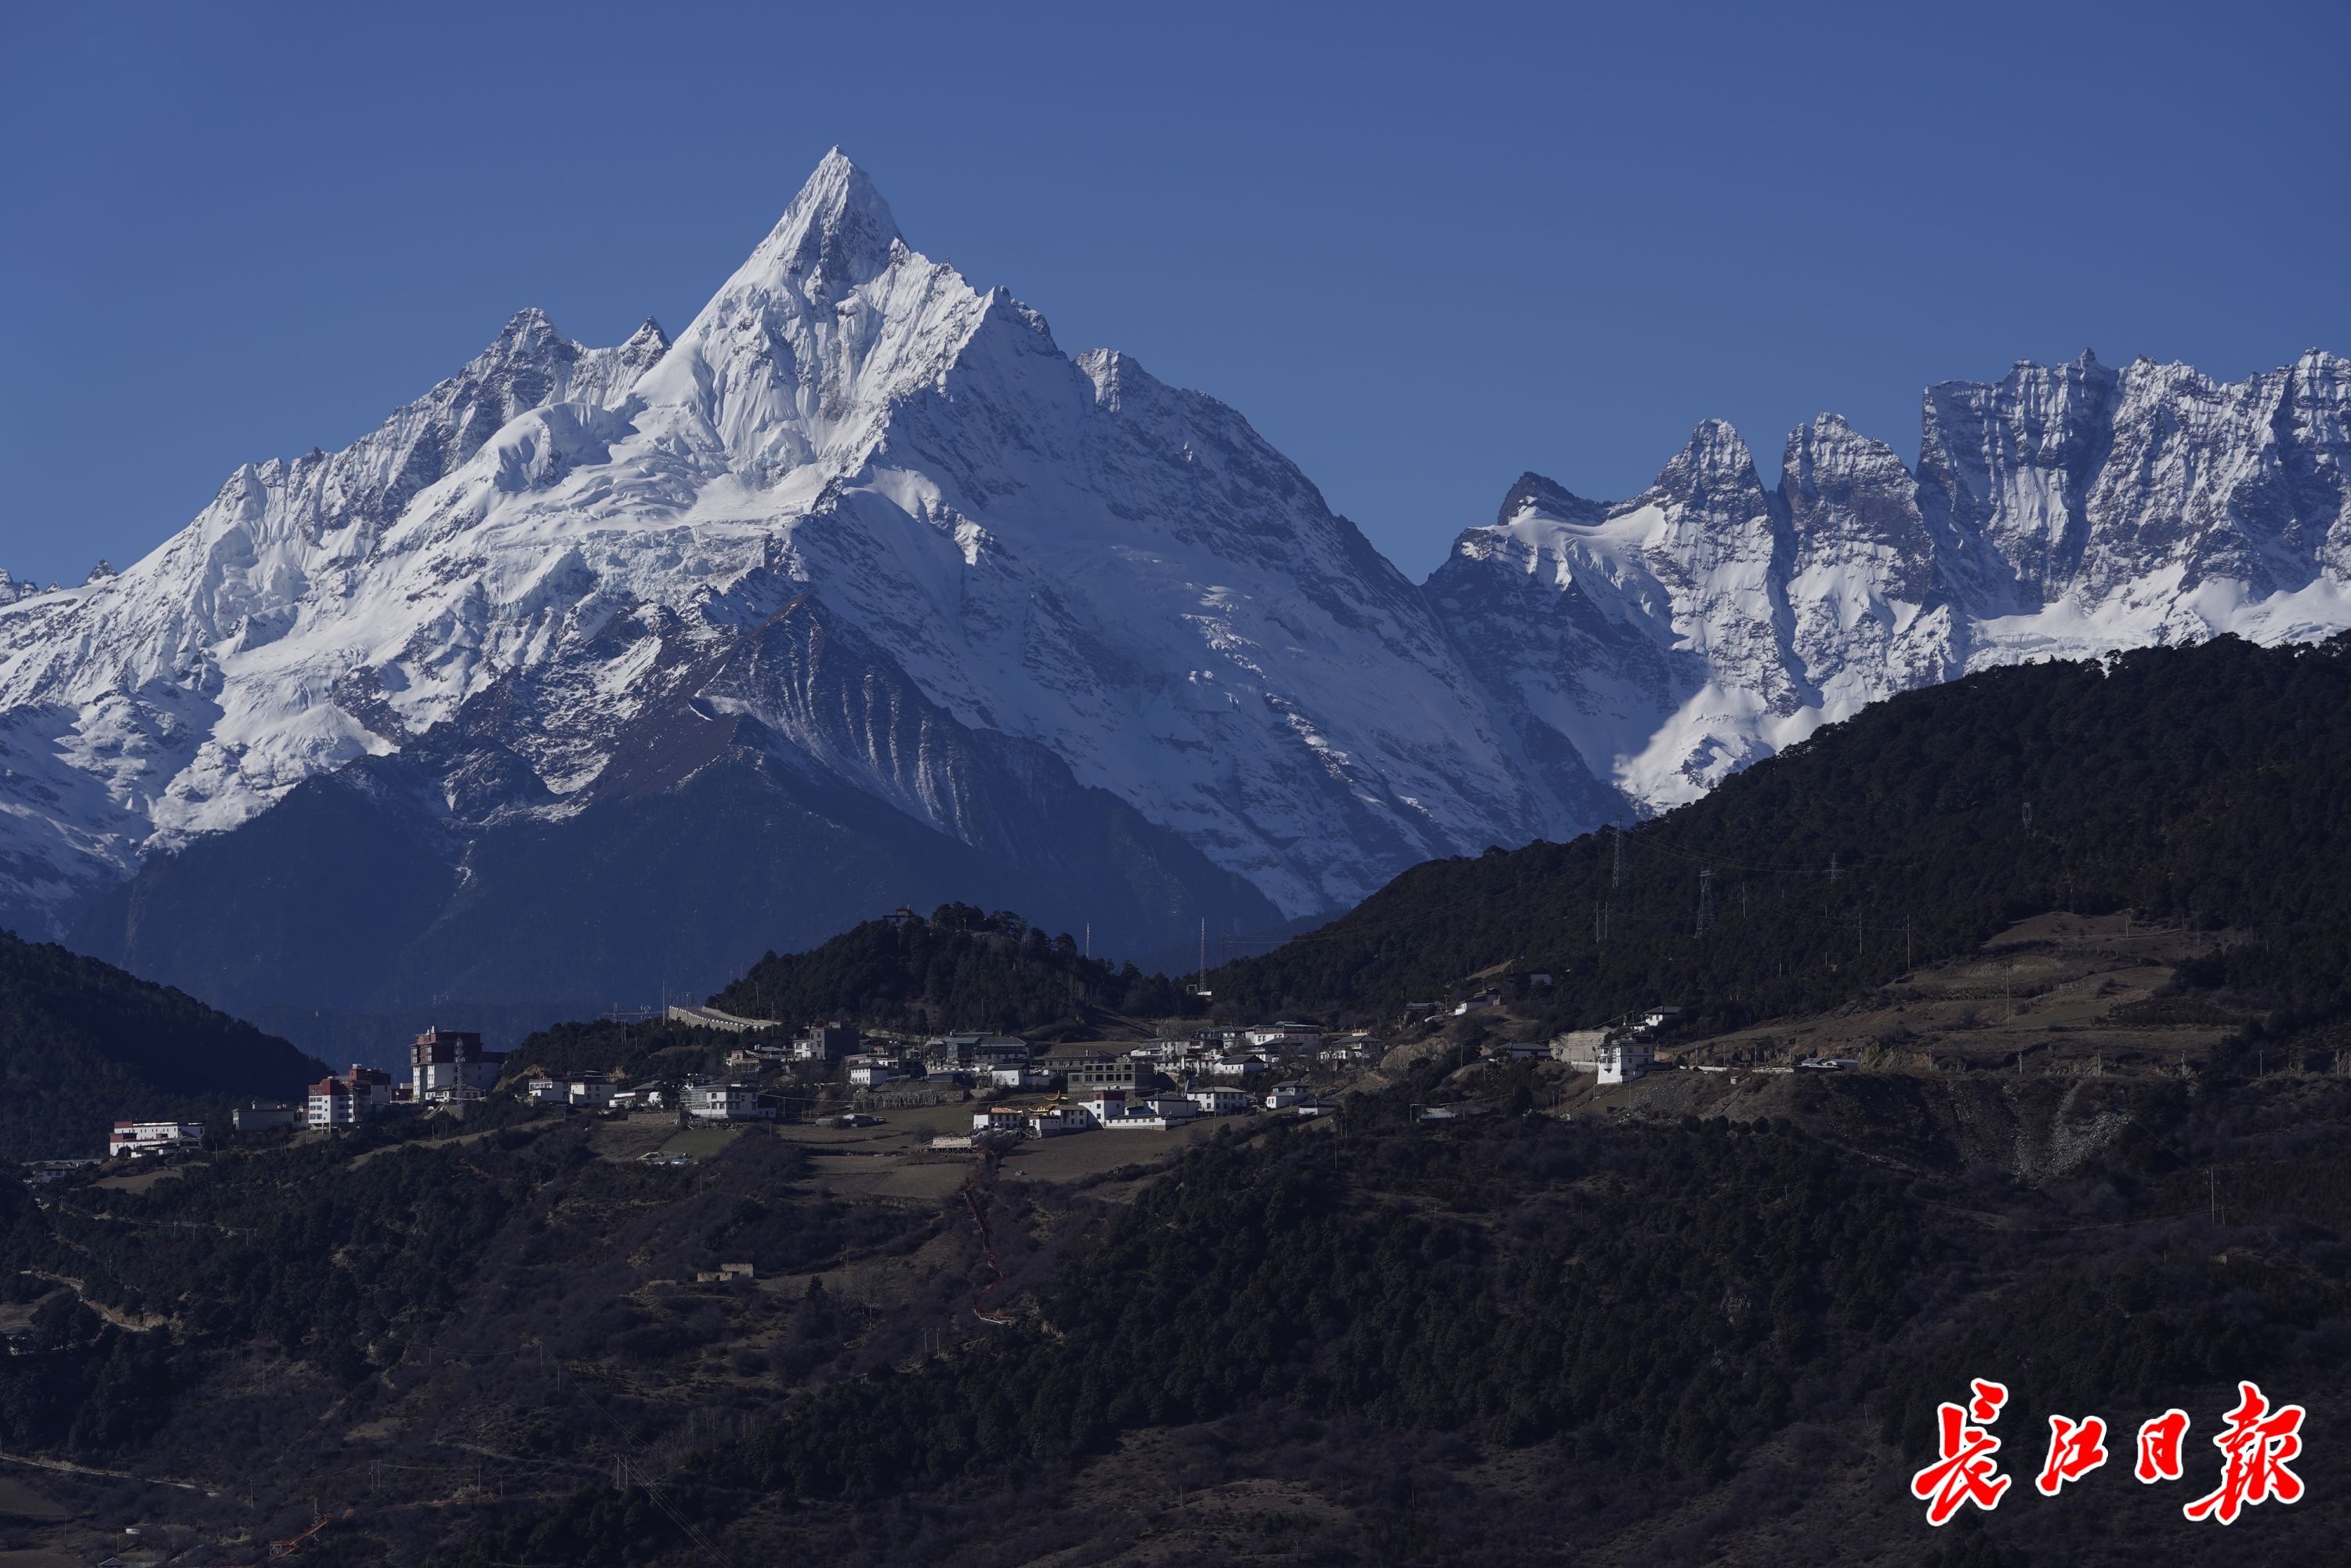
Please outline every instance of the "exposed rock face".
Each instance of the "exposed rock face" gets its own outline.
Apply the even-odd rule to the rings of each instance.
[[[2233,632],[2265,641],[2314,637],[2351,625],[2345,568],[2351,364],[2314,350],[2290,368],[2221,385],[2184,366],[2022,365],[1998,383],[1941,383],[1926,392],[1920,468],[1913,476],[1891,450],[1825,413],[1790,434],[1777,493],[1766,498],[1734,434],[1708,425],[1642,497],[1613,506],[1582,500],[1535,475],[1513,486],[1499,522],[1466,532],[1426,591],[1531,758],[1572,749],[1584,772],[1637,812],[1688,800],[1735,768],[1891,693],[2021,657],[2074,656]]]

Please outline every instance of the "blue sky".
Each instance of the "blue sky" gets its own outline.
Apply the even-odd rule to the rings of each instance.
[[[1828,409],[1915,455],[1919,389],[1931,379],[1997,377],[2016,359],[2177,357],[2234,378],[2317,346],[2351,353],[2350,5],[2334,4],[1293,8],[1243,6],[270,5],[8,7],[0,30],[12,80],[1,101],[0,566],[47,580],[140,556],[188,520],[238,462],[347,443],[477,351],[515,308],[536,303],[583,341],[614,342],[649,313],[674,330],[754,245],[827,147],[838,142],[871,172],[914,245],[1042,309],[1067,350],[1107,343],[1238,406],[1416,579],[1530,466],[1594,496],[1637,491],[1705,416],[1732,419],[1771,472],[1790,425]]]

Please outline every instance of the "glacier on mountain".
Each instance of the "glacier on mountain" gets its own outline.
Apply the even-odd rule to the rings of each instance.
[[[1081,817],[1132,855],[1159,935],[1342,907],[1417,860],[1555,836],[1672,805],[1873,700],[1987,664],[2238,632],[2264,640],[2315,637],[2351,623],[2351,538],[2344,477],[2351,367],[2324,353],[2232,385],[2176,365],[2019,367],[2000,382],[1929,388],[1918,468],[1826,413],[1791,434],[1775,488],[1729,425],[1707,423],[1640,497],[1594,503],[1531,473],[1416,587],[1236,412],[1106,350],[1064,354],[1038,312],[912,249],[864,174],[832,152],[746,261],[673,341],[651,320],[616,348],[585,349],[527,309],[458,373],[347,448],[241,467],[193,522],[142,560],[68,589],[0,591],[0,899],[16,923],[46,933],[193,847],[236,835],[305,783],[350,772],[356,793],[316,817],[375,801],[467,886],[484,834],[609,814],[737,755],[832,824],[895,821],[1047,883],[1075,874],[1053,821]],[[163,894],[123,918],[153,933]],[[448,977],[417,974],[409,993],[444,994]]]

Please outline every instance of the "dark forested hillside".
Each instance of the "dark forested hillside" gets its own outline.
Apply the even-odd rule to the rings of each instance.
[[[1045,1024],[1090,1007],[1136,1015],[1179,1011],[1185,998],[1165,977],[1087,957],[1070,933],[1050,936],[1008,912],[987,914],[967,904],[946,904],[925,918],[868,921],[805,953],[767,956],[711,1001],[726,1010],[796,1024],[838,1014],[866,1025],[925,1030],[1011,1030]]]
[[[1552,1563],[1657,1563],[2199,1564],[2341,1562],[2346,1527],[2334,1497],[2351,1328],[2342,1238],[2351,1222],[2351,1085],[2319,1073],[2081,1079],[1998,1074],[1657,1075],[1608,1110],[1511,1115],[1497,1082],[1488,1114],[1430,1124],[1416,1113],[1456,1071],[1431,1060],[1316,1121],[1231,1123],[1158,1159],[1072,1180],[1052,1174],[1075,1141],[962,1161],[801,1128],[693,1129],[509,1104],[441,1128],[377,1124],[343,1137],[225,1150],[162,1182],[0,1189],[0,1439],[13,1456],[67,1463],[28,1478],[97,1519],[167,1527],[225,1563],[313,1528],[319,1561],[472,1568],[789,1562],[994,1567],[1021,1562]],[[2304,1506],[2262,1508],[2228,1531],[2180,1513],[2222,1470],[2209,1442],[2242,1378],[2308,1408]],[[1999,1512],[1932,1531],[1907,1480],[1935,1456],[1936,1409],[1980,1376],[2010,1385],[2000,1462],[2015,1489]],[[2116,1461],[2050,1500],[2030,1485],[2053,1413],[2109,1421]],[[2145,1487],[2129,1470],[2136,1424],[2176,1406],[2195,1421],[2182,1479]],[[884,1163],[902,1186],[858,1198]]]
[[[1059,1201],[1032,1186],[987,1190],[1000,1238],[1061,1236],[1059,1258],[1024,1239],[1019,1321],[990,1328],[961,1310],[970,1292],[929,1301],[930,1326],[877,1317],[867,1343],[894,1335],[904,1353],[815,1383],[680,1460],[668,1501],[597,1488],[524,1508],[446,1548],[443,1564],[707,1561],[724,1541],[745,1561],[998,1563],[1031,1561],[1552,1563],[1569,1530],[1580,1562],[1703,1562],[1737,1544],[1740,1562],[1979,1563],[2320,1562],[2340,1552],[2338,1511],[2271,1508],[2231,1532],[2185,1522],[2179,1507],[2218,1478],[2219,1457],[2200,1447],[2181,1483],[2149,1489],[2116,1464],[2053,1501],[2030,1495],[2050,1412],[2096,1412],[2119,1432],[2175,1404],[2207,1435],[2241,1377],[2309,1403],[2314,1478],[2334,1447],[2346,1295],[2331,1268],[2344,1214],[2344,1094],[2325,1081],[2237,1082],[2198,1095],[2160,1084],[2112,1085],[2102,1108],[2137,1130],[2045,1189],[1984,1172],[1932,1174],[1815,1135],[1805,1122],[1894,1109],[1865,1082],[1782,1082],[1791,1119],[1510,1117],[1417,1132],[1406,1113],[1429,1075],[1350,1103],[1344,1124],[1208,1140],[1124,1202]],[[1935,1407],[1978,1375],[2011,1384],[2001,1461],[2020,1479],[2006,1509],[1938,1538],[1905,1483],[1934,1454]],[[791,1335],[839,1312],[820,1289],[794,1285]],[[2231,1174],[2241,1207],[2208,1215],[2198,1164]],[[1916,1090],[1918,1103],[2005,1098],[2005,1084]],[[2044,1081],[2022,1097],[2048,1114],[2069,1091]],[[940,1249],[971,1236],[957,1203]]]
[[[1553,971],[1562,1014],[1594,1021],[1656,1001],[1676,1001],[1727,1022],[1832,1005],[1920,961],[1973,946],[2001,923],[2038,910],[2118,911],[2240,931],[2244,939],[2190,972],[2196,983],[2231,988],[2291,1026],[2341,1011],[2351,993],[2351,643],[2265,649],[2226,637],[2198,646],[1989,671],[1878,705],[1729,779],[1703,800],[1627,831],[1583,839],[1417,866],[1331,925],[1211,976],[1217,996],[1245,1008],[1377,1007],[1435,997],[1461,977],[1511,958]]]
[[[107,1126],[117,1115],[167,1114],[224,1104],[235,1096],[293,1097],[325,1068],[289,1044],[185,996],[52,944],[33,944],[0,933],[0,1159],[59,1157],[102,1153]]]

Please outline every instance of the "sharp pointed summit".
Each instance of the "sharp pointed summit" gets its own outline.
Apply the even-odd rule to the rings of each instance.
[[[888,204],[865,173],[837,147],[827,153],[752,257],[749,266],[804,279],[816,287],[843,288],[863,283],[888,266],[904,242]]]
[[[56,935],[298,1031],[327,1008],[387,1017],[429,998],[542,998],[552,1007],[739,968],[767,948],[813,942],[910,894],[1123,926],[1126,951],[1343,908],[1421,860],[1576,832],[1678,802],[1871,700],[1984,664],[2233,632],[2275,641],[2351,622],[2351,366],[2325,355],[2231,386],[2179,366],[2073,364],[1929,389],[1920,469],[1829,416],[1799,431],[1772,491],[1729,425],[1708,420],[1639,496],[1591,501],[1530,473],[1417,590],[1235,410],[1108,352],[1064,354],[1035,309],[909,247],[872,182],[835,150],[674,342],[650,320],[617,346],[584,348],[526,308],[463,367],[344,450],[241,466],[190,526],[114,580],[37,594],[0,576],[0,923]],[[402,899],[356,911],[382,864],[401,865]],[[660,888],[620,919],[596,885]],[[288,898],[287,866],[314,868],[314,890]]]

